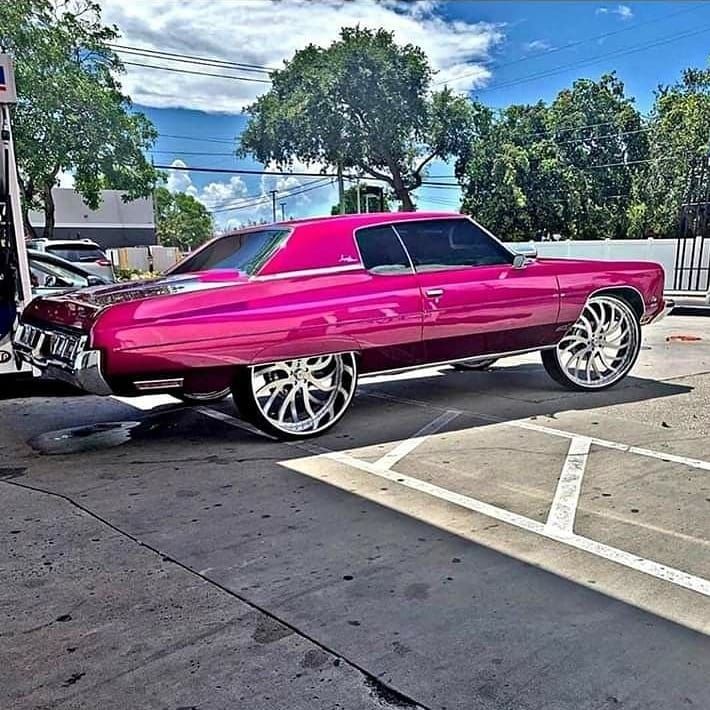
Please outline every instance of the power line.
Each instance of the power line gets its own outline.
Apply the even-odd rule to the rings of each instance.
[[[150,58],[155,58],[164,59],[170,61],[228,68],[235,68],[245,71],[261,73],[268,73],[276,69],[263,65],[253,64],[210,58],[181,54],[173,52],[128,46],[129,45],[109,44],[112,48],[116,49],[119,53],[142,56]]]
[[[191,75],[214,77],[218,78],[251,82],[271,84],[270,80],[250,77],[245,77],[196,71],[156,65],[152,65],[136,62],[123,61],[123,65],[134,66]]]
[[[328,186],[334,183],[334,179],[329,179],[324,183],[320,180],[312,181],[303,186],[293,188],[293,189],[284,191],[272,190],[267,194],[263,194],[257,199],[252,202],[243,204],[241,203],[230,206],[222,206],[216,209],[212,209],[208,208],[211,213],[217,213],[244,209],[265,204],[272,200],[272,195],[278,199],[296,197],[316,189],[320,189]]]
[[[541,52],[535,53],[513,60],[503,63],[493,63],[489,66],[495,69],[499,69],[526,61],[568,50],[577,46],[627,32],[636,30],[640,27],[650,24],[692,11],[702,7],[705,3],[698,3],[691,6],[659,17],[636,23],[624,28],[592,36],[566,44],[560,47],[554,47]],[[477,75],[479,72],[471,72],[451,78],[445,81],[436,82],[433,86],[437,86],[473,76]]]
[[[600,60],[631,54],[675,42],[679,40],[706,33],[710,28],[709,24],[699,29],[671,36],[625,49],[618,50],[559,66],[550,70],[540,72],[497,84],[494,84],[474,90],[476,93],[514,86],[541,78],[545,78],[564,72],[569,69],[593,64]]]
[[[234,140],[225,139],[213,137],[205,137],[189,136],[169,134],[160,133],[158,137],[166,138],[186,140],[220,143],[224,143],[232,145],[234,144]]]

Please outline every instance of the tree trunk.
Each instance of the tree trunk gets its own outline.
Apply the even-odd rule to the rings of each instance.
[[[22,211],[22,218],[24,235],[25,239],[33,239],[37,238],[37,232],[33,225],[30,223],[29,214],[29,209],[23,206]]]
[[[412,200],[409,192],[410,191],[403,187],[399,190],[395,190],[398,199],[401,201],[402,207],[401,211],[406,212],[412,212],[417,210]]]
[[[55,223],[55,205],[52,193],[53,183],[44,188],[43,192],[44,200],[44,206],[45,224],[43,234],[44,239],[54,239]]]

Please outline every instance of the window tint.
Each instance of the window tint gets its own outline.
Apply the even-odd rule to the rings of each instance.
[[[399,239],[391,226],[380,226],[362,229],[356,231],[356,239],[365,268],[375,273],[396,273],[411,272],[411,265]]]
[[[397,224],[396,228],[410,255],[417,270],[512,263],[512,255],[502,246],[476,225],[468,220],[459,219],[403,222]]]
[[[88,279],[84,276],[52,263],[33,258],[29,258],[29,263],[32,285],[35,287],[53,287],[57,288],[74,287],[82,288],[88,286]]]
[[[264,230],[231,235],[220,238],[207,247],[201,250],[181,263],[171,273],[177,274],[194,272],[213,269],[234,269],[250,275],[255,274],[278,244],[288,235],[288,230]]]
[[[46,251],[68,261],[106,261],[106,255],[101,250],[90,244],[85,245],[79,244],[69,246],[48,246]]]

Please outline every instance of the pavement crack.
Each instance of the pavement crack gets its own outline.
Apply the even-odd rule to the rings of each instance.
[[[99,523],[159,556],[164,561],[171,563],[215,588],[225,593],[278,624],[288,629],[335,658],[343,661],[363,676],[363,682],[373,696],[388,707],[418,710],[433,710],[433,708],[418,702],[392,685],[383,681],[376,675],[358,663],[325,644],[288,621],[223,585],[202,574],[198,571],[114,524],[67,495],[39,487],[21,483],[15,480],[0,479],[0,483],[56,498],[64,501]]]

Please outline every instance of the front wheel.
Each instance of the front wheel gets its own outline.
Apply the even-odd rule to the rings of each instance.
[[[241,415],[247,420],[262,430],[279,438],[292,439],[306,438],[324,432],[335,424],[343,415],[349,406],[356,388],[358,375],[357,360],[353,352],[309,357],[244,368],[237,373],[232,390],[234,401]]]
[[[626,376],[636,362],[641,347],[641,331],[638,317],[626,301],[613,295],[597,295],[589,299],[575,324],[568,330],[555,349],[542,351],[542,362],[549,375],[555,380],[569,389],[587,391],[605,389],[614,385]]]

